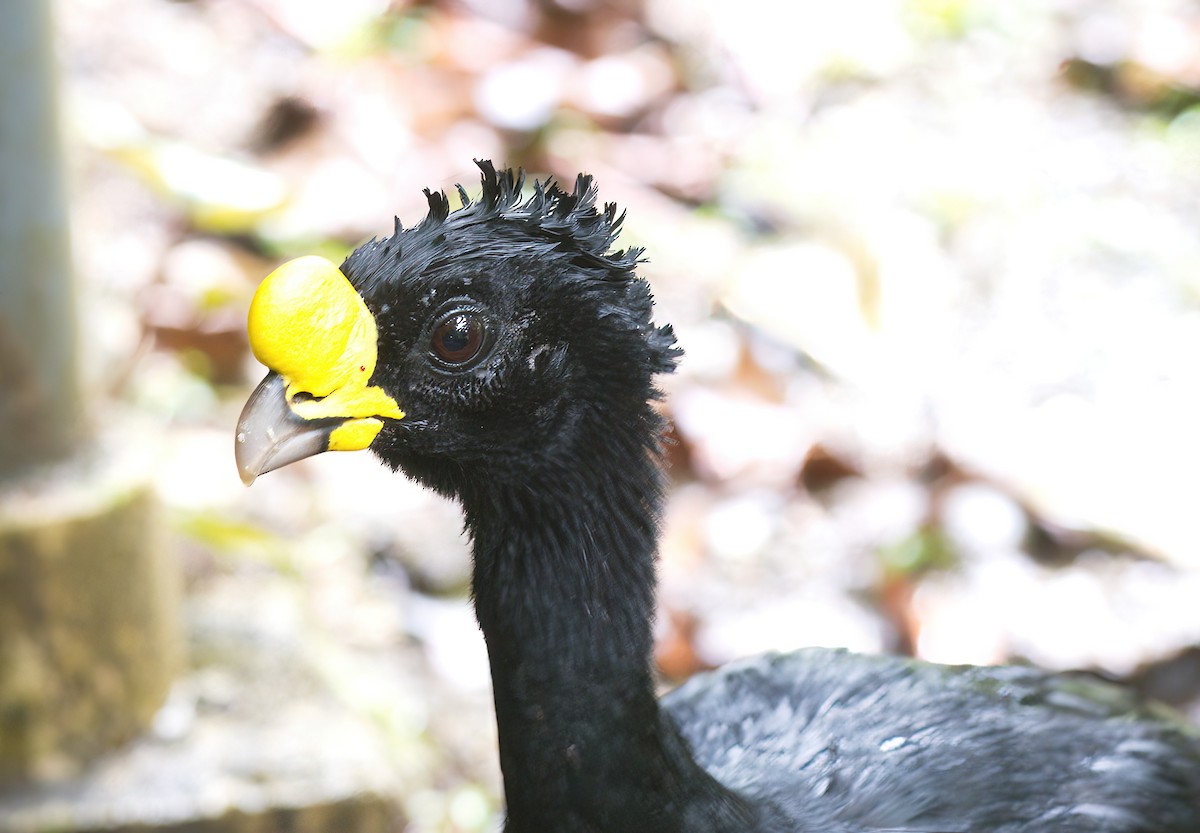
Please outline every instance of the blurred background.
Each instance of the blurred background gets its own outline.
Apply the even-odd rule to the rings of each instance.
[[[0,385],[14,398],[22,365],[61,350],[77,356],[63,442],[35,463],[16,462],[27,432],[0,471],[0,729],[0,830],[495,831],[501,802],[485,651],[467,599],[470,562],[457,508],[381,469],[370,455],[322,455],[242,487],[231,458],[235,417],[262,370],[248,353],[243,322],[256,283],[283,259],[316,252],[338,260],[364,240],[424,216],[423,188],[477,190],[476,157],[568,181],[584,170],[629,214],[621,244],[646,246],[660,323],[673,322],[687,355],[666,388],[673,486],[662,547],[658,658],[665,686],[741,655],[815,644],[911,654],[942,662],[1026,662],[1123,681],[1200,719],[1200,7],[1182,0],[851,0],[835,3],[697,0],[341,0],[57,0],[47,46],[59,85],[38,98],[58,120],[66,215],[23,276],[71,256],[57,322],[0,342]],[[0,322],[27,319],[15,276],[0,274]],[[7,178],[2,222],[39,202]],[[118,495],[112,528],[97,513],[93,480]],[[41,166],[0,134],[4,170]],[[69,502],[88,523],[63,533],[55,512]]]

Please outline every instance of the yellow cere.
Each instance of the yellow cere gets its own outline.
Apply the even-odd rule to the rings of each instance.
[[[251,349],[258,360],[285,378],[289,402],[295,393],[309,393],[313,398],[289,404],[293,411],[302,418],[343,417],[383,417],[399,419],[404,415],[398,404],[381,389],[367,384],[375,368],[377,356],[377,326],[360,295],[336,266],[322,257],[306,256],[287,262],[266,277],[260,285],[250,306],[248,330]],[[342,427],[361,436],[366,427],[354,428],[349,424]],[[380,422],[370,435],[372,439],[382,426]]]

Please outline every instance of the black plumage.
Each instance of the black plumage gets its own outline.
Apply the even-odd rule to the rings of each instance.
[[[342,266],[377,323],[379,360],[371,381],[404,407],[404,419],[388,420],[370,446],[384,462],[462,503],[474,550],[473,595],[491,662],[510,833],[698,831],[925,831],[1085,831],[1181,833],[1200,832],[1200,743],[1193,729],[1149,713],[1117,689],[1017,668],[954,668],[819,649],[759,658],[695,678],[658,702],[651,664],[656,542],[664,483],[654,376],[671,370],[680,354],[670,328],[654,325],[649,287],[634,274],[641,250],[611,251],[623,218],[611,204],[597,210],[593,181],[581,174],[571,192],[539,183],[523,198],[521,175],[484,164],[481,199],[451,213],[444,195],[429,192],[429,214],[417,227],[360,247]]]

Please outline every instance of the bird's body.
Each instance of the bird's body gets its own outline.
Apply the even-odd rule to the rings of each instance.
[[[658,702],[651,663],[657,533],[663,489],[654,375],[671,370],[678,354],[670,328],[654,326],[649,288],[633,274],[640,251],[609,252],[621,222],[612,206],[596,211],[590,178],[580,176],[573,194],[539,186],[523,201],[518,178],[483,163],[483,199],[451,214],[443,195],[430,195],[430,216],[416,228],[362,246],[344,263],[345,279],[331,267],[310,278],[305,266],[265,280],[251,313],[251,345],[272,371],[248,404],[239,427],[238,462],[247,478],[327,448],[371,448],[389,465],[461,502],[474,548],[473,594],[490,657],[508,815],[506,833],[866,833],[870,831],[993,833],[1197,833],[1200,829],[1200,742],[1191,730],[1142,710],[1114,689],[1020,669],[953,669],[909,661],[818,650],[762,658],[696,678]]]
[[[1200,830],[1200,778],[1196,746],[1182,726],[1158,719],[1123,690],[1110,685],[1018,667],[949,667],[911,660],[812,649],[738,662],[692,680],[663,700],[666,711],[681,727],[699,764],[739,794],[778,806],[793,825],[779,829],[833,833],[884,831],[1027,833],[1050,831],[1179,831]]]

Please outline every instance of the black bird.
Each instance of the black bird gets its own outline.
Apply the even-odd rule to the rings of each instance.
[[[592,178],[580,174],[571,192],[538,182],[522,197],[523,176],[482,161],[482,197],[451,214],[445,194],[427,192],[430,212],[417,227],[364,244],[338,268],[315,257],[289,262],[264,280],[251,307],[249,329],[253,352],[271,370],[247,403],[239,422],[235,455],[244,480],[322,451],[370,448],[388,465],[461,503],[473,542],[473,600],[490,655],[509,833],[648,833],[718,831],[993,833],[1023,832],[1192,833],[1200,832],[1200,740],[1194,730],[1140,706],[1119,689],[1019,668],[951,667],[817,649],[753,659],[698,677],[658,701],[651,663],[656,541],[664,486],[654,376],[671,371],[680,354],[670,327],[653,325],[651,290],[635,273],[641,249],[611,250],[624,216],[611,203],[598,210]]]

